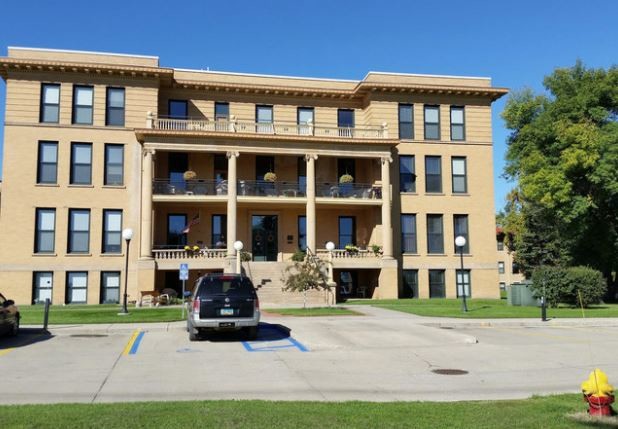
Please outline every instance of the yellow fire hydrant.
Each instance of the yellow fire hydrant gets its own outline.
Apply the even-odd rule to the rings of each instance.
[[[614,401],[613,386],[608,383],[608,376],[598,368],[591,372],[587,381],[582,382],[581,386],[584,398],[589,405],[589,414],[599,416],[608,416],[614,414],[611,405]]]

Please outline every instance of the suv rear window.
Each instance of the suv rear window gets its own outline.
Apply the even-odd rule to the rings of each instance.
[[[198,295],[200,298],[211,295],[228,295],[232,296],[237,295],[244,295],[253,294],[254,288],[249,278],[246,277],[222,276],[220,277],[207,277],[202,280],[199,286]]]

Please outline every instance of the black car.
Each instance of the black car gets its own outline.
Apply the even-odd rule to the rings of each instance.
[[[248,277],[237,274],[209,274],[197,280],[193,296],[192,305],[188,313],[187,326],[190,341],[197,341],[201,335],[209,331],[244,330],[249,339],[256,339],[260,317],[259,300],[253,284]]]
[[[16,336],[19,331],[20,315],[18,309],[13,300],[8,300],[0,293],[0,334],[8,334],[12,336]]]

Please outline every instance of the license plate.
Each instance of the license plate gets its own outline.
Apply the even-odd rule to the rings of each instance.
[[[224,308],[220,310],[220,315],[223,316],[233,316],[234,314],[234,310],[231,308]]]
[[[231,328],[235,327],[235,323],[233,322],[221,322],[223,323],[219,323],[219,327],[224,328]]]

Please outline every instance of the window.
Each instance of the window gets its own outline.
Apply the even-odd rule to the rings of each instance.
[[[453,219],[454,221],[454,234],[453,243],[457,236],[462,236],[466,239],[466,243],[463,247],[463,253],[468,254],[470,253],[470,242],[468,224],[468,215],[454,215]],[[455,244],[454,248],[456,253],[460,252],[459,248]]]
[[[307,175],[306,171],[307,163],[304,157],[299,157],[297,162],[298,162],[297,166],[298,186],[299,191],[300,195],[306,195]]]
[[[400,192],[416,192],[416,185],[415,162],[415,156],[399,156],[400,166]]]
[[[399,104],[399,139],[414,139],[413,120],[413,105],[409,104]]]
[[[467,193],[467,176],[466,157],[452,157],[452,193]]]
[[[103,226],[103,246],[102,253],[121,253],[122,249],[121,242],[122,220],[122,210],[103,210],[104,225]]]
[[[356,180],[355,162],[355,158],[337,158],[337,171],[338,175],[337,180],[343,175],[346,174],[351,175]]]
[[[465,120],[464,107],[458,106],[451,106],[450,112],[451,124],[451,140],[461,141],[465,139]]]
[[[441,167],[441,156],[426,156],[425,159],[426,193],[442,193]]]
[[[439,214],[427,214],[427,244],[428,248],[427,250],[429,254],[444,254],[443,226],[443,215]]]
[[[505,290],[506,288],[506,283],[504,282],[500,282],[499,285],[499,287],[501,290]]]
[[[186,188],[186,183],[184,179],[184,172],[188,170],[189,160],[187,152],[168,152],[168,166],[169,182],[170,184],[176,192],[184,192]]]
[[[35,304],[44,303],[46,299],[52,300],[53,278],[53,272],[33,272],[33,299],[32,303]]]
[[[417,253],[416,225],[416,214],[402,214],[401,217],[402,245],[401,243],[403,253]]]
[[[40,141],[38,149],[37,183],[42,184],[57,184],[57,162],[58,142]]]
[[[222,154],[214,154],[214,178],[217,184],[222,181],[227,180],[228,165],[228,161],[226,155]]]
[[[123,169],[124,147],[123,145],[115,144],[105,144],[105,155],[104,178],[104,185],[113,185],[118,186],[123,185]]]
[[[503,261],[499,261],[501,262],[498,262],[498,268],[499,274],[504,274],[505,272],[505,263]]]
[[[355,228],[355,217],[347,216],[339,216],[339,236],[338,249],[344,249],[347,244],[356,245]]]
[[[307,247],[306,234],[306,216],[298,216],[298,248],[303,251],[306,251]]]
[[[172,119],[188,119],[188,102],[185,100],[168,100],[168,107],[169,117]]]
[[[92,144],[88,143],[71,143],[71,161],[70,184],[85,185],[90,185],[92,180],[91,178],[92,156]]]
[[[354,110],[348,109],[338,109],[338,120],[339,136],[348,137],[353,137],[353,129],[355,125],[355,117]]]
[[[259,133],[273,133],[274,130],[273,125],[273,106],[257,105],[256,108],[256,123],[257,121],[256,130]]]
[[[89,253],[89,233],[90,211],[89,209],[69,209],[69,230],[68,249],[68,253]]]
[[[92,125],[93,121],[93,100],[94,88],[91,86],[74,86],[73,99],[72,124]]]
[[[463,296],[465,291],[465,296],[470,299],[471,295],[471,289],[470,274],[470,270],[462,270],[458,269],[456,272],[457,296],[458,298]]]
[[[106,272],[104,270],[101,274],[101,287],[100,304],[114,304],[120,302],[120,272]]]
[[[498,238],[497,245],[497,250],[499,251],[503,251],[504,249],[504,241],[499,239]]]
[[[445,270],[429,270],[429,298],[445,298]]]
[[[41,85],[41,89],[40,122],[45,123],[58,123],[59,121],[60,88],[60,84],[44,84]]]
[[[168,246],[176,246],[181,247],[187,244],[187,235],[183,232],[187,225],[187,214],[168,214],[167,243]]]
[[[55,250],[55,218],[56,210],[52,208],[36,208],[35,241],[35,246],[34,253],[53,253]]]
[[[418,291],[418,270],[403,269],[403,292],[402,294],[404,298],[419,298]]]
[[[274,156],[259,156],[259,155],[255,157],[256,165],[256,181],[264,181],[264,177],[266,173],[271,172],[275,172],[274,166],[275,162]]]
[[[228,120],[229,118],[229,103],[227,102],[215,102],[215,120]]]
[[[222,249],[227,247],[225,235],[227,234],[227,215],[213,215],[212,218],[211,232],[212,242],[212,248]]]
[[[87,303],[87,292],[88,272],[67,272],[67,285],[66,302],[67,304],[78,303]]]
[[[440,115],[439,106],[427,106],[427,104],[424,108],[424,132],[426,140],[440,140]]]
[[[109,88],[107,88],[106,101],[106,125],[117,126],[125,126],[125,88]]]
[[[313,135],[314,115],[314,108],[299,107],[297,111],[297,115],[298,133],[302,135]]]
[[[520,272],[519,264],[518,264],[514,262],[512,264],[512,274],[519,274]]]

